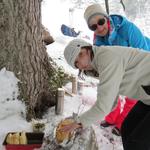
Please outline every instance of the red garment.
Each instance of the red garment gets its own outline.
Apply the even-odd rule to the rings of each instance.
[[[119,97],[118,100],[118,102],[115,108],[106,116],[105,117],[105,121],[109,123],[110,124],[115,125],[119,130],[121,127],[122,123],[127,115],[128,115],[129,112],[136,103],[138,101],[134,99],[130,99],[127,97],[123,98]]]
[[[109,18],[107,21],[108,29],[108,31],[111,32],[112,30]]]

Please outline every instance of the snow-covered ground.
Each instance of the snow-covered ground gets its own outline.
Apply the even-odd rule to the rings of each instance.
[[[17,100],[17,96],[18,92],[17,84],[18,80],[15,77],[13,73],[8,71],[3,68],[0,72],[0,85],[4,85],[0,87],[0,108],[1,106],[0,113],[0,144],[1,142],[0,149],[4,150],[4,148],[2,144],[7,133],[16,131],[21,132],[21,131],[32,132],[32,126],[31,122],[27,122],[25,119],[25,105],[21,101]],[[93,83],[93,80],[88,79],[88,81],[80,94],[75,95],[72,97],[65,95],[64,104],[64,113],[61,115],[56,115],[55,112],[55,107],[50,108],[48,112],[43,118],[46,122],[45,135],[52,133],[55,126],[62,119],[66,117],[71,116],[73,112],[79,114],[85,111],[91,107],[94,103],[96,99],[96,91],[97,87],[96,86],[97,82],[96,79]],[[94,125],[96,126],[94,127],[98,143],[98,147],[99,146],[101,150],[113,150],[115,146],[115,150],[122,150],[121,138],[116,136],[111,133],[111,128],[103,129],[102,130],[98,124],[98,126]],[[71,90],[71,83],[67,83],[66,87],[70,92]]]
[[[63,50],[65,46],[72,38],[63,36],[60,31],[60,27],[62,23],[70,25],[74,25],[75,29],[83,31],[79,38],[84,38],[85,35],[87,35],[91,38],[88,42],[92,42],[92,34],[88,29],[83,18],[83,10],[78,9],[72,14],[68,14],[69,8],[73,8],[72,4],[67,1],[63,3],[58,0],[52,1],[44,0],[42,7],[42,19],[43,23],[50,31],[55,40],[55,42],[47,47],[48,56],[52,57],[57,64],[65,69],[65,71],[75,75],[79,72],[75,70],[68,66],[64,59],[63,54]],[[8,132],[20,131],[24,131],[28,132],[32,131],[32,126],[31,122],[27,122],[25,119],[25,104],[17,99],[18,94],[18,90],[17,83],[18,81],[12,72],[9,72],[4,68],[0,70],[0,149],[4,150],[2,144],[5,137]],[[97,80],[90,78],[86,78],[86,85],[90,85],[84,87],[83,92],[72,97],[65,95],[64,104],[64,111],[63,115],[56,115],[54,107],[50,108],[47,114],[42,118],[46,121],[45,136],[52,132],[54,127],[61,119],[72,115],[73,112],[80,114],[90,108],[94,103],[96,99],[96,88]],[[121,138],[114,135],[111,132],[112,127],[110,127],[103,129],[98,125],[94,125],[97,140],[100,150],[122,150]],[[71,91],[71,83],[70,83],[65,86]],[[141,23],[142,22],[138,22],[140,27]]]

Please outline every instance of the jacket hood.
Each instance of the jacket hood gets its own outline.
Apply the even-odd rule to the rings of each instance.
[[[124,17],[120,15],[110,15],[109,20],[110,18],[111,26],[112,24],[114,28],[115,26],[116,31],[117,30],[124,25],[127,21],[128,20]]]

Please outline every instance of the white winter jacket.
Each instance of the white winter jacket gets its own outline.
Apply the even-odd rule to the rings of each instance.
[[[150,105],[150,53],[135,48],[116,46],[103,46],[99,47],[93,46],[94,56],[92,63],[93,68],[99,73],[99,81],[97,96],[97,100],[95,104],[91,109],[79,116],[79,120],[85,127],[92,124],[93,123],[98,120],[101,120],[105,115],[109,113],[116,98],[117,100],[119,94],[120,95],[124,95],[135,99],[140,100],[144,103]]]

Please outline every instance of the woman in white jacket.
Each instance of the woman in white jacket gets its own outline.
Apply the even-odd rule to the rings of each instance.
[[[93,46],[85,41],[80,39],[75,39],[70,42],[66,47],[64,53],[65,58],[69,65],[70,65],[74,68],[92,72],[97,73],[100,81],[98,87],[97,101],[91,109],[84,113],[78,118],[78,122],[65,127],[63,130],[66,131],[66,130],[70,131],[80,126],[78,123],[81,123],[83,127],[89,126],[96,121],[103,118],[111,109],[115,99],[117,99],[119,95],[125,95],[131,98],[139,100],[131,111],[126,118],[123,124],[121,129],[121,133],[123,144],[124,150],[146,150],[150,149],[150,102],[150,68],[149,70],[150,62],[150,53],[134,48],[117,46],[100,46],[102,47]]]

